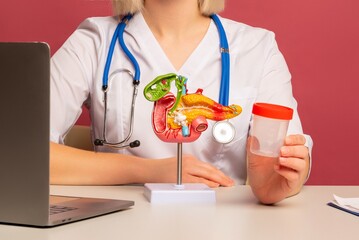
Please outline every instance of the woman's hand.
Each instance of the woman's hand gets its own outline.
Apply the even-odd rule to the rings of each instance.
[[[234,181],[219,170],[210,164],[201,161],[197,159],[191,155],[183,155],[182,162],[182,179],[183,183],[204,183],[210,187],[229,186],[234,186]],[[152,174],[150,182],[154,182],[177,183],[177,158],[166,158],[168,159],[150,160],[151,164],[154,168],[152,168]]]
[[[303,135],[291,135],[286,137],[284,145],[281,149],[280,156],[279,158],[272,158],[255,155],[249,151],[249,144],[247,145],[248,165],[248,180],[253,192],[262,203],[271,204],[282,200],[285,198],[298,193],[299,192],[307,177],[309,169],[309,149],[304,145],[306,140]]]

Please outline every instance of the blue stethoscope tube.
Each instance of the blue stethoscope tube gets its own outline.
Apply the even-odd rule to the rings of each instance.
[[[109,72],[116,43],[118,39],[120,46],[126,55],[130,60],[134,68],[135,72],[133,79],[134,80],[134,84],[138,85],[140,81],[140,68],[138,62],[132,54],[128,49],[124,41],[124,36],[123,38],[125,28],[129,20],[133,17],[129,14],[122,18],[115,31],[112,39],[110,45],[107,58],[105,65],[103,77],[103,84],[102,88],[107,91],[108,85],[108,80]],[[219,103],[228,107],[229,103],[229,94],[230,72],[230,62],[229,47],[228,42],[225,31],[221,22],[218,16],[214,14],[211,17],[217,27],[219,35],[220,42],[221,62],[222,71],[221,76],[221,81],[219,99]]]
[[[133,83],[135,88],[131,111],[130,128],[132,129],[134,106],[135,95],[137,95],[137,87],[140,81],[140,69],[139,65],[137,61],[133,55],[129,50],[126,45],[124,41],[124,31],[128,22],[130,21],[133,15],[129,14],[124,16],[121,21],[118,25],[113,35],[110,45],[105,65],[103,76],[103,80],[102,89],[105,95],[104,99],[105,103],[105,107],[107,107],[107,93],[109,85],[108,86],[110,68],[117,39],[121,48],[129,59],[132,64],[134,68],[135,73],[133,77]],[[221,22],[217,15],[214,14],[210,16],[214,22],[217,28],[219,36],[220,42],[219,46],[221,55],[221,80],[219,96],[219,102],[221,105],[228,106],[229,102],[230,69],[230,58],[228,41],[226,35],[225,31]],[[94,143],[98,146],[101,145],[106,145],[120,149],[126,147],[136,147],[140,145],[139,141],[137,140],[125,146],[117,146],[121,145],[129,139],[132,133],[131,130],[129,134],[124,141],[117,143],[111,143],[107,142],[105,134],[106,116],[106,109],[105,109],[104,124],[103,140],[97,138]],[[224,121],[228,123],[229,125],[228,121]]]
[[[103,77],[103,84],[102,88],[105,92],[106,91],[108,87],[108,82],[109,72],[113,56],[115,45],[116,47],[116,41],[118,40],[121,48],[124,52],[125,54],[130,60],[135,70],[135,74],[133,77],[133,83],[134,85],[138,85],[140,81],[140,69],[139,65],[137,61],[133,55],[129,50],[126,45],[124,41],[124,36],[123,38],[125,28],[128,22],[132,17],[133,16],[129,14],[122,18],[121,22],[118,25],[113,35],[110,45],[107,58],[105,65]]]
[[[216,25],[218,30],[220,41],[221,63],[222,70],[221,81],[219,98],[219,102],[221,105],[228,106],[229,104],[229,95],[230,73],[230,62],[229,47],[227,37],[225,31],[221,22],[217,15],[211,15],[211,17]]]

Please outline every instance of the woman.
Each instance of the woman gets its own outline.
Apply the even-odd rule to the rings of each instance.
[[[210,131],[205,131],[197,141],[183,146],[183,182],[201,182],[211,187],[226,186],[245,183],[247,176],[252,190],[259,200],[264,203],[274,203],[299,192],[309,172],[309,149],[311,145],[310,137],[303,134],[291,88],[290,75],[283,57],[277,47],[273,33],[259,28],[253,28],[244,24],[221,18],[222,23],[227,33],[231,57],[231,75],[229,103],[239,104],[244,111],[232,121],[236,129],[235,139],[231,143],[223,145],[214,141]],[[62,145],[64,138],[81,113],[81,107],[84,103],[89,107],[91,116],[93,139],[101,139],[103,135],[104,108],[102,85],[102,78],[112,36],[120,20],[120,17],[87,18],[52,58],[51,111],[51,180],[52,184],[116,184],[158,182],[176,182],[176,145],[162,142],[154,135],[151,125],[152,104],[139,94],[136,104],[133,135],[131,139],[140,139],[141,147],[115,150],[98,145],[95,152],[84,151]],[[137,60],[141,70],[139,93],[143,93],[143,88],[157,76],[173,72],[180,75],[188,77],[187,87],[192,93],[201,87],[205,95],[213,99],[218,99],[221,74],[221,59],[219,51],[219,38],[217,28],[209,16],[222,10],[225,2],[221,0],[144,0],[112,0],[117,17],[130,13],[134,14],[125,29],[124,38],[127,47]],[[290,124],[285,144],[278,159],[266,159],[248,154],[248,167],[246,150],[251,113],[253,103],[261,101],[285,105],[294,108],[294,117]],[[125,138],[129,129],[130,110],[132,94],[132,78],[124,71],[116,73],[117,69],[127,69],[133,72],[133,67],[122,49],[116,45],[110,70],[110,86],[108,92],[108,100],[106,126],[107,139],[116,142]]]

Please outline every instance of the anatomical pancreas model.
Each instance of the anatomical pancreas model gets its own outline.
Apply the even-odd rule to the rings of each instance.
[[[220,121],[232,118],[238,116],[243,109],[237,105],[224,106],[218,103],[202,94],[202,89],[198,89],[195,93],[188,94],[186,84],[187,78],[172,73],[159,76],[149,83],[144,90],[144,95],[147,100],[154,102],[154,106],[152,116],[152,121],[154,132],[162,141],[178,143],[195,141],[208,126],[207,119],[215,121]],[[176,97],[170,92],[171,84],[174,80],[177,91]]]

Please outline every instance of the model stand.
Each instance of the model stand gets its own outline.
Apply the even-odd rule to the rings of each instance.
[[[200,183],[190,183],[182,184],[182,143],[177,143],[177,183],[149,183],[145,184],[145,189],[144,194],[148,201],[152,203],[216,203],[215,191],[204,184]]]
[[[203,90],[199,88],[195,93],[188,93],[187,84],[187,78],[173,73],[169,73],[157,77],[144,87],[144,97],[149,101],[154,102],[154,106],[152,114],[152,121],[153,129],[157,137],[165,142],[177,143],[177,184],[165,183],[151,183],[145,184],[145,190],[144,194],[151,203],[181,203],[196,202],[201,203],[205,202],[212,203],[216,201],[215,196],[215,191],[204,184],[197,183],[193,184],[182,184],[182,144],[185,142],[195,142],[208,127],[207,119],[215,121],[223,121],[238,116],[242,110],[240,106],[233,104],[229,106],[218,103],[202,94]],[[227,129],[233,129],[227,120],[225,125],[219,123],[219,133],[226,132],[231,132]],[[226,134],[230,137],[220,138],[220,143],[223,144],[228,140],[232,140],[234,135],[234,129],[232,134]],[[174,82],[177,89],[176,96],[170,92],[172,82]]]

